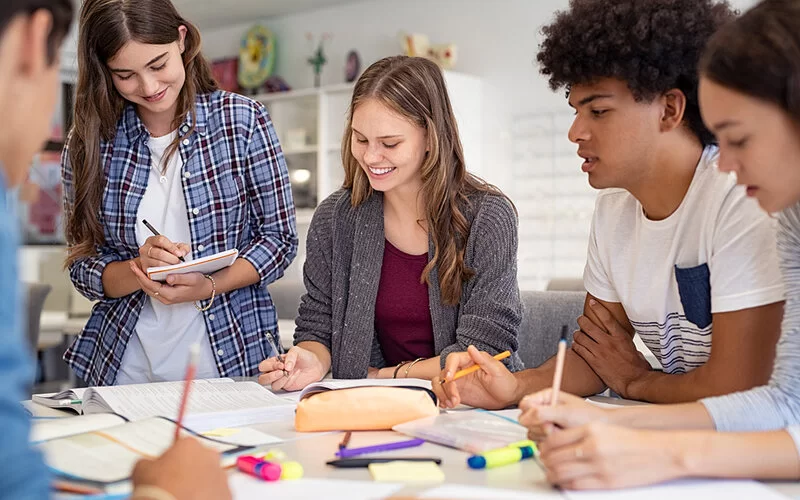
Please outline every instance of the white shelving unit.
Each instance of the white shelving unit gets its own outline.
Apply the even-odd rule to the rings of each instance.
[[[308,212],[342,184],[344,175],[341,165],[341,148],[340,143],[353,88],[353,84],[340,84],[331,86],[258,95],[254,98],[267,106],[280,141],[289,170],[298,211],[298,219],[310,218]],[[299,142],[290,140],[291,131],[300,131],[305,140]]]

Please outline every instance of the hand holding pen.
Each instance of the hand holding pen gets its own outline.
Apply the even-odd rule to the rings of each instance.
[[[269,332],[265,335],[274,355],[269,358],[276,358],[279,362],[283,364],[282,370],[284,374],[287,378],[289,374],[285,367],[285,354],[281,353],[281,349],[276,345],[272,336]]]
[[[326,374],[327,370],[315,353],[298,346],[293,346],[286,354],[268,358],[259,364],[260,375],[258,380],[261,385],[270,385],[272,390],[283,390],[290,391],[301,390],[309,384],[321,380]],[[275,346],[272,352],[279,352]]]
[[[154,233],[139,250],[139,258],[128,261],[129,266],[142,291],[151,297],[166,305],[207,300],[214,294],[219,292],[213,279],[208,278],[200,273],[173,274],[167,277],[166,283],[157,282],[150,279],[147,274],[147,268],[179,264],[190,251],[189,245],[182,243],[174,243],[164,236],[159,234],[146,220],[142,220],[142,224],[150,231]]]
[[[517,393],[518,383],[515,377],[500,360],[511,353],[499,353],[494,357],[484,351],[480,351],[474,346],[469,346],[466,352],[459,352],[448,354],[442,373],[432,381],[432,388],[438,399],[440,407],[453,408],[462,403],[473,406],[489,409],[501,409],[517,403]]]
[[[180,262],[185,262],[184,256],[188,255],[190,251],[190,247],[185,243],[175,243],[166,237],[162,235],[151,225],[146,220],[142,220],[142,224],[154,235],[147,238],[144,245],[139,249],[140,266],[145,273],[148,267],[157,267],[177,264]]]

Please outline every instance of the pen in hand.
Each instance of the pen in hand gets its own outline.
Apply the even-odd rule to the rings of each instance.
[[[462,377],[470,374],[480,369],[480,365],[473,365],[473,366],[460,370],[454,374],[454,376],[450,380],[443,378],[440,380],[440,384],[442,385],[448,382],[454,381]],[[511,352],[507,350],[492,356],[496,360],[502,360],[511,356]]]
[[[276,357],[280,362],[285,364],[285,354],[281,354],[279,349],[273,340],[271,334],[268,332],[266,335],[267,340]],[[283,373],[286,378],[289,374],[284,365]]]
[[[567,332],[568,328],[567,325],[563,325],[562,328],[556,356],[556,364],[553,381],[551,401],[551,406],[556,406],[561,385],[564,367],[567,339]]]
[[[143,219],[142,221],[145,226],[152,232],[154,236],[160,236],[160,233],[147,221]],[[178,256],[178,258],[181,262],[185,262],[184,258],[180,256]]]

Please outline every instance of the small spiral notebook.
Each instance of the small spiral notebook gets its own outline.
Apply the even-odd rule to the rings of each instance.
[[[166,281],[167,277],[172,274],[184,274],[194,272],[198,272],[204,274],[210,274],[224,268],[232,265],[238,257],[238,249],[232,249],[222,252],[216,254],[173,265],[156,267],[149,267],[147,270],[148,277],[152,280],[161,282]]]

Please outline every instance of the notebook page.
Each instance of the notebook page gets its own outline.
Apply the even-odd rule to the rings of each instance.
[[[77,435],[45,442],[40,447],[44,454],[48,465],[59,473],[86,480],[105,482],[115,482],[127,479],[130,475],[136,462],[143,457],[158,457],[171,446],[174,438],[175,426],[172,422],[158,418],[133,422],[86,434]],[[203,444],[222,453],[237,447],[203,439]]]
[[[248,425],[272,422],[294,422],[296,404],[284,402],[281,406],[267,406],[226,411],[190,414],[185,417],[184,426],[196,432],[204,432],[223,427],[240,427]]]
[[[30,438],[30,443],[36,443],[62,437],[80,434],[86,432],[108,428],[125,423],[125,419],[117,415],[109,413],[101,414],[78,416],[67,418],[61,418],[42,420],[33,420]]]
[[[586,397],[585,401],[588,403],[601,408],[608,409],[615,409],[624,408],[624,406],[606,402],[600,401],[596,401]]]
[[[84,403],[86,413],[105,412],[109,409],[132,420],[156,416],[162,416],[173,419],[177,419],[178,409],[183,393],[184,381],[141,384],[92,388],[93,395],[89,401]],[[232,412],[257,408],[269,408],[292,405],[285,400],[275,395],[255,382],[229,382],[197,380],[192,383],[187,408],[187,419],[201,413]]]
[[[654,486],[606,491],[564,492],[567,499],[574,500],[636,500],[640,499],[655,500],[703,500],[713,498],[723,498],[727,500],[783,500],[787,498],[765,485],[755,481],[745,480],[681,480]]]

